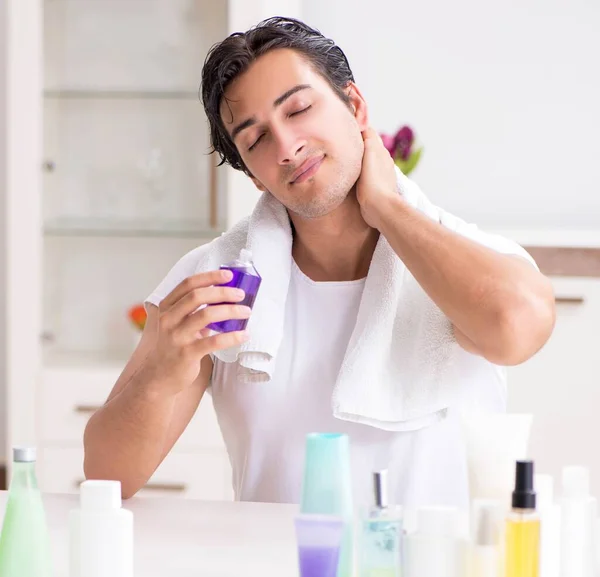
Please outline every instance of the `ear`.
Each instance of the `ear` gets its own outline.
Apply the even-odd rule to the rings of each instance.
[[[354,82],[349,82],[346,89],[348,96],[350,99],[350,103],[353,113],[361,131],[361,132],[365,130],[369,127],[369,121],[367,104],[362,94]]]
[[[262,192],[268,192],[267,188],[257,179],[255,177],[251,176],[250,178],[258,190]]]

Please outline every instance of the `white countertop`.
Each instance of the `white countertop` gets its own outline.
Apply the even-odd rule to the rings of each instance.
[[[297,558],[293,519],[298,506],[271,504],[223,502],[207,502],[183,499],[165,499],[136,497],[124,502],[124,507],[134,512],[135,577],[244,577],[298,577]],[[44,501],[52,542],[55,571],[54,577],[68,577],[68,512],[78,504],[78,495],[44,494]],[[7,492],[0,492],[0,519],[3,518],[7,496]]]

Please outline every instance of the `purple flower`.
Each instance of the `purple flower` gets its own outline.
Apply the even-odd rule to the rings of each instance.
[[[394,157],[395,147],[395,137],[390,135],[385,134],[381,134],[380,136],[385,147],[388,151],[392,157]]]
[[[412,145],[414,141],[414,134],[412,129],[408,126],[404,126],[399,129],[394,138],[394,151],[392,154],[393,157],[399,157],[404,161],[408,159],[410,155]]]

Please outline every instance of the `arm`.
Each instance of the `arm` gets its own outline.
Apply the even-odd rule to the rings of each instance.
[[[185,429],[194,414],[210,380],[213,365],[208,353],[239,344],[247,337],[241,332],[209,336],[205,329],[209,323],[234,318],[247,318],[249,310],[231,305],[212,306],[196,311],[202,303],[238,302],[244,295],[235,296],[234,289],[209,285],[224,282],[221,270],[187,279],[161,302],[160,308],[151,306],[141,341],[112,390],[104,406],[95,413],[88,422],[84,435],[84,471],[87,478],[121,480],[123,498],[130,498],[145,484]]]
[[[492,362],[503,365],[513,365],[525,361],[540,349],[550,336],[554,323],[554,297],[550,282],[523,258],[499,253],[462,236],[435,222],[409,205],[398,195],[390,197],[378,223],[379,229],[422,287],[453,324],[458,343],[468,351],[482,356]]]
[[[167,454],[189,423],[208,385],[212,368],[210,357],[203,358],[200,373],[189,388],[177,394],[172,394],[169,390],[161,391],[160,384],[144,377],[143,364],[152,350],[158,328],[158,309],[154,307],[149,311],[146,327],[138,347],[114,386],[105,405],[96,412],[88,422],[84,435],[85,456],[84,469],[86,478],[117,479],[121,481],[123,497],[130,498],[144,485]]]
[[[464,349],[497,364],[514,365],[525,361],[541,348],[550,336],[555,320],[554,296],[550,282],[530,264],[520,257],[500,254],[446,228],[410,206],[396,191],[396,177],[393,161],[376,133],[369,128],[364,134],[365,149],[361,175],[357,184],[357,195],[365,221],[382,233],[422,287],[453,324],[457,340]]]

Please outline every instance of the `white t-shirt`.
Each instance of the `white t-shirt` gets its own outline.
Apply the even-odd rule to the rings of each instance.
[[[236,500],[298,503],[301,495],[306,434],[314,432],[336,432],[349,434],[351,449],[352,482],[356,505],[363,507],[372,503],[372,471],[388,468],[391,501],[411,509],[423,505],[453,505],[465,509],[469,503],[466,461],[458,416],[462,408],[475,409],[491,412],[504,412],[506,404],[506,370],[464,350],[459,362],[466,364],[474,378],[463,386],[463,396],[447,412],[443,420],[414,431],[393,432],[333,418],[331,406],[331,395],[356,319],[365,280],[345,282],[315,282],[302,273],[294,262],[286,305],[284,330],[272,381],[265,383],[238,383],[236,366],[215,359],[210,391],[233,470],[232,481]],[[533,260],[519,245],[501,237],[484,233],[476,227],[465,224],[456,231],[499,252],[523,256],[535,265]],[[176,284],[195,271],[194,251],[182,258],[147,300],[157,305]]]
[[[454,409],[450,407],[444,420],[416,431],[391,432],[360,424],[339,420],[332,416],[331,394],[354,326],[365,280],[345,282],[315,282],[304,275],[294,263],[286,306],[284,332],[272,380],[267,383],[241,383],[237,382],[235,365],[215,360],[212,385],[213,402],[233,467],[233,487],[237,500],[298,503],[300,499],[306,434],[313,432],[335,432],[349,434],[351,450],[352,482],[356,503],[365,506],[372,502],[372,471],[387,468],[392,502],[412,507],[422,504],[442,504],[464,506],[467,502],[467,474],[459,426]],[[489,373],[479,392],[484,410],[503,411],[505,404],[504,369],[487,363]]]

